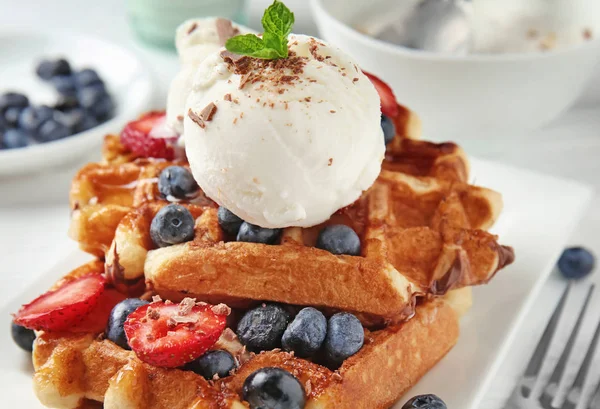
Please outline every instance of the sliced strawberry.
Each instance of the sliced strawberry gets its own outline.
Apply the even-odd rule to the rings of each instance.
[[[140,360],[155,366],[166,367],[177,367],[197,359],[216,343],[225,328],[227,318],[225,314],[219,314],[214,312],[211,305],[195,305],[184,315],[180,314],[180,304],[171,304],[160,302],[155,302],[140,307],[130,315],[124,325],[124,329],[129,344]]]
[[[78,333],[102,333],[106,328],[110,314],[115,305],[116,305],[128,297],[113,288],[105,290],[100,296],[96,305],[85,317],[82,322],[67,329],[69,332]]]
[[[395,118],[399,113],[398,104],[395,96],[392,90],[389,85],[374,75],[364,71],[363,72],[371,81],[375,87],[379,94],[381,102],[381,109],[383,114],[391,118]]]
[[[49,292],[37,298],[30,303],[23,306],[14,318],[14,322],[22,326],[35,330],[58,331],[66,330],[82,321],[87,314],[95,307],[104,289],[106,281],[104,275],[87,275],[71,281],[54,291]]]
[[[155,126],[160,126],[165,120],[165,112],[161,111],[151,111],[140,118],[127,124],[121,134],[121,142],[130,150],[134,153],[143,157],[147,157],[162,158],[170,160],[174,159],[174,151],[171,145],[176,137],[175,135],[171,138],[156,138],[149,135]]]

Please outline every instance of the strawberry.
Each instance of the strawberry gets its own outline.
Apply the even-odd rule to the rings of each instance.
[[[125,333],[129,344],[140,360],[152,365],[162,367],[177,367],[197,359],[216,343],[225,328],[226,322],[226,315],[213,311],[214,307],[208,304],[187,306],[189,310],[183,316],[181,310],[185,307],[184,302],[178,304],[159,302],[155,302],[140,307],[129,315],[124,325]]]
[[[65,284],[56,290],[47,293],[37,298],[29,304],[24,305],[14,317],[14,322],[24,327],[36,330],[57,331],[67,330],[71,327],[80,323],[89,312],[93,310],[104,290],[106,281],[103,275],[86,275]]]
[[[391,118],[395,118],[399,113],[397,101],[395,96],[392,90],[387,83],[383,82],[382,80],[370,73],[363,71],[363,72],[371,81],[375,87],[379,94],[381,102],[381,110],[383,114]]]
[[[102,333],[106,328],[110,314],[115,305],[116,305],[128,297],[113,288],[109,288],[102,293],[95,307],[87,314],[82,322],[69,328],[68,331],[75,333]]]
[[[152,129],[156,126],[163,124],[166,119],[166,114],[162,111],[152,111],[147,113],[138,119],[127,124],[121,134],[121,142],[130,150],[135,154],[144,157],[163,158],[169,160],[174,159],[174,150],[170,143],[174,142],[176,135],[171,138],[155,138],[150,136]]]

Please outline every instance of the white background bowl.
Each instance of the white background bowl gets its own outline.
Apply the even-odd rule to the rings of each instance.
[[[54,142],[35,145],[20,149],[0,150],[0,183],[3,176],[36,172],[51,167],[68,165],[86,160],[86,155],[92,152],[98,152],[104,135],[109,132],[117,130],[148,107],[152,96],[152,81],[149,71],[135,56],[125,49],[105,41],[83,35],[49,32],[6,31],[0,33],[0,93],[8,91],[19,91],[28,95],[32,104],[52,104],[57,98],[56,92],[47,84],[37,78],[35,74],[36,63],[43,58],[63,57],[69,60],[74,70],[88,67],[96,69],[104,81],[116,104],[115,114],[112,119],[94,128]]]
[[[578,97],[591,76],[600,56],[600,2],[593,0],[571,0],[554,13],[563,20],[555,23],[566,24],[579,23],[583,27],[590,27],[595,35],[591,41],[546,52],[457,56],[449,56],[407,49],[377,40],[359,32],[351,27],[360,23],[375,10],[389,6],[391,0],[375,0],[368,2],[337,0],[311,0],[311,7],[322,37],[352,55],[362,68],[379,76],[391,85],[399,101],[418,113],[423,121],[425,137],[437,140],[489,136],[508,136],[512,133],[536,128],[550,121],[568,108]],[[498,5],[497,0],[479,0],[478,5],[485,3]],[[523,0],[503,0],[502,5],[518,2]]]

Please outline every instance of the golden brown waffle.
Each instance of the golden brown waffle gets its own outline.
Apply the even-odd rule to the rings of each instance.
[[[33,358],[35,372],[33,380],[35,393],[44,405],[56,408],[72,408],[95,407],[94,402],[103,402],[104,409],[123,408],[150,409],[201,409],[248,408],[240,399],[241,388],[246,377],[255,370],[264,367],[280,367],[294,374],[304,386],[308,399],[306,409],[382,409],[388,407],[413,385],[452,348],[458,338],[458,313],[447,303],[439,299],[419,306],[415,317],[409,321],[372,332],[366,331],[365,345],[358,353],[350,358],[336,371],[280,351],[272,351],[250,357],[231,377],[209,382],[191,372],[153,367],[140,361],[133,352],[124,350],[108,340],[103,340],[95,334],[40,333],[35,343]],[[102,262],[92,262],[77,269],[58,284],[85,274],[102,274]],[[382,367],[386,369],[386,377],[381,377]]]
[[[188,166],[186,162],[151,159],[136,159],[132,162],[121,163],[119,159],[112,163],[91,163],[83,167],[74,178],[70,194],[70,203],[72,211],[71,225],[69,232],[70,237],[78,241],[83,250],[99,257],[103,257],[113,241],[115,231],[120,221],[128,212],[145,204],[158,203],[169,204],[158,192],[157,179],[163,169],[172,165]],[[198,196],[190,201],[196,206],[216,206],[211,200],[205,197],[200,190]],[[114,137],[108,136],[106,140],[105,148],[115,142]]]

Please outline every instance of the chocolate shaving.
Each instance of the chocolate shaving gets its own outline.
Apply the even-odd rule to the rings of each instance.
[[[147,310],[146,315],[149,319],[156,320],[160,318],[160,314],[158,310],[154,308],[150,307]]]
[[[152,298],[152,302],[161,302],[162,300],[163,299],[159,296],[161,295],[154,295]]]
[[[204,122],[208,122],[211,121],[214,115],[217,111],[217,106],[212,102],[211,101],[200,113],[200,117]]]
[[[202,128],[205,128],[205,124],[202,118],[197,114],[191,110],[191,107],[188,111],[188,115],[191,120],[195,123]]]
[[[194,298],[191,298],[187,297],[183,299],[179,305],[178,315],[180,316],[184,316],[189,314],[195,305],[196,301]]]
[[[312,391],[312,385],[310,380],[307,380],[305,384],[305,391],[307,396],[310,396]]]
[[[358,79],[360,78],[356,77],[354,78],[353,78],[352,82],[353,80],[353,84],[354,83],[360,80]]]
[[[183,115],[179,115],[176,117],[178,121],[183,121],[184,118]]]
[[[225,304],[222,303],[212,307],[211,309],[215,314],[219,315],[223,315],[228,316],[231,312],[231,308],[229,307]]]
[[[230,93],[224,95],[224,100],[227,101],[231,102],[232,101],[232,97]]]
[[[196,323],[198,318],[189,316],[174,315],[168,318],[167,324],[169,327],[173,327],[179,324],[186,323]]]
[[[238,34],[239,34],[239,29],[233,27],[232,23],[230,20],[222,18],[217,18],[216,23],[217,34],[218,34],[220,44],[225,46],[226,41],[230,38]]]
[[[190,27],[187,32],[187,35],[191,35],[190,34],[195,31],[198,26],[198,25],[195,21]]]
[[[328,162],[328,166],[332,166],[333,160],[333,158],[329,158]]]
[[[332,378],[337,381],[341,381],[343,379],[341,375],[340,375],[337,371],[332,374]]]

